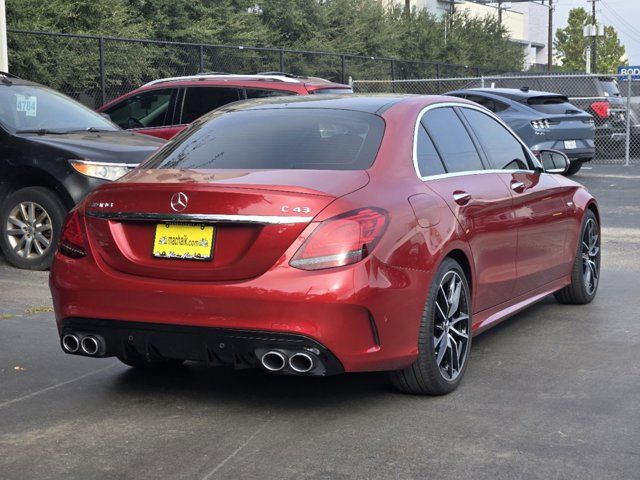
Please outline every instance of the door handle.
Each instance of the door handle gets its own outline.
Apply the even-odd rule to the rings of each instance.
[[[523,192],[525,189],[525,184],[522,182],[515,181],[511,183],[511,189],[519,193]]]
[[[460,205],[464,205],[468,203],[471,198],[471,196],[468,192],[458,191],[453,193],[453,198],[456,203]]]

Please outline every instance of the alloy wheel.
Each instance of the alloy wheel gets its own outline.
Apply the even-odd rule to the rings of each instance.
[[[469,318],[469,299],[461,277],[456,271],[450,270],[443,277],[440,283],[435,303],[436,308],[434,322],[433,342],[435,359],[438,367],[443,378],[449,381],[453,381],[460,375],[467,357],[470,331]]]
[[[600,238],[595,220],[590,217],[586,222],[582,237],[582,242],[581,251],[583,267],[583,279],[585,290],[588,295],[593,295],[598,286],[600,261],[599,262],[600,250]]]
[[[45,209],[35,202],[26,201],[18,204],[11,210],[7,219],[6,232],[8,241],[10,246],[18,256],[29,260],[43,257],[50,247],[52,239],[53,231],[51,218]]]

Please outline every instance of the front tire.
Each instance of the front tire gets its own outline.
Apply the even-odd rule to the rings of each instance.
[[[471,299],[467,279],[460,265],[454,259],[446,258],[440,266],[432,282],[422,317],[418,340],[418,357],[414,363],[405,369],[391,372],[390,377],[393,384],[401,392],[413,394],[442,395],[453,391],[459,384],[465,372],[471,345]]]
[[[35,270],[45,270],[50,267],[60,238],[60,233],[66,214],[66,209],[56,194],[47,188],[41,187],[27,187],[16,191],[7,197],[0,207],[0,247],[7,261],[17,268]]]
[[[600,230],[598,220],[593,211],[587,210],[584,216],[575,258],[571,274],[572,283],[554,294],[559,303],[579,305],[590,303],[595,297],[599,283],[600,273]]]

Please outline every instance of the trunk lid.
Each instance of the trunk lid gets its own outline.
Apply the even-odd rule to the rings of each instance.
[[[237,281],[261,275],[277,261],[318,213],[334,200],[366,185],[370,179],[365,171],[262,170],[238,172],[226,170],[213,171],[137,169],[121,180],[101,187],[89,195],[85,203],[85,223],[91,249],[98,259],[117,271],[140,276],[172,280],[211,281]],[[152,254],[156,240],[156,229],[167,225],[214,226],[212,256],[210,260],[159,258]],[[185,196],[175,202],[179,192]]]

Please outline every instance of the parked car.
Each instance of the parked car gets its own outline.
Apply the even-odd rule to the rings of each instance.
[[[631,89],[630,104],[630,121],[631,144],[630,152],[632,156],[640,156],[640,80],[632,80],[630,85]],[[625,81],[620,81],[620,91],[624,101],[626,101],[626,98],[629,92],[629,84]]]
[[[493,78],[486,80],[484,87],[507,88],[527,88],[540,91],[551,92],[568,97],[571,104],[593,116],[596,128],[595,135],[596,154],[601,157],[623,157],[626,145],[626,108],[625,101],[621,97],[616,78],[608,76],[550,76],[542,75],[534,77],[513,75],[513,77]],[[480,87],[479,81],[467,87]]]
[[[192,122],[207,112],[234,101],[275,96],[321,94],[354,93],[348,85],[334,83],[321,78],[296,76],[279,72],[265,72],[257,75],[234,75],[217,73],[159,79],[151,82],[100,107],[98,111],[108,114],[121,128],[166,139],[170,139]]]
[[[47,269],[52,261],[67,212],[95,187],[123,175],[146,158],[165,142],[161,140],[125,132],[102,116],[64,95],[41,85],[0,72],[0,248],[6,260],[16,267],[28,269]]]
[[[595,131],[593,117],[572,105],[566,96],[546,92],[534,91],[527,88],[518,89],[496,88],[488,89],[477,88],[452,91],[448,95],[467,99],[478,103],[496,114],[516,132],[532,151],[551,149],[559,150],[568,156],[571,163],[566,175],[572,175],[578,172],[584,163],[593,160],[595,153],[594,137]]]
[[[136,368],[174,366],[188,360],[240,368],[261,366],[268,372],[295,375],[323,375],[361,371],[389,371],[396,388],[409,393],[445,394],[458,386],[468,363],[472,336],[554,292],[560,303],[586,304],[596,296],[601,261],[598,204],[584,187],[559,175],[568,167],[568,158],[558,151],[540,152],[548,173],[525,145],[490,111],[465,100],[445,97],[387,95],[383,96],[314,96],[246,101],[208,113],[136,170],[90,194],[69,219],[49,278],[62,349],[67,353],[95,357],[112,357]]]

